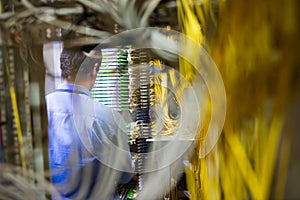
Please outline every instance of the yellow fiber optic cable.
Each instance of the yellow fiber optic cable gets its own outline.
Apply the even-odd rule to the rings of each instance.
[[[9,88],[11,99],[16,126],[20,152],[22,169],[26,170],[26,166],[25,155],[23,146],[23,142],[21,126],[19,114],[17,102],[15,91],[11,78],[9,69],[8,64],[7,54],[7,50],[6,49],[5,56],[5,63],[6,71],[8,79]]]

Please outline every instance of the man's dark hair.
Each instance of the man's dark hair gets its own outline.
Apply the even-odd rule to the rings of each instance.
[[[99,63],[99,67],[101,63],[101,51],[97,51],[95,50],[93,55],[91,56],[90,56],[93,51],[91,51],[85,47],[70,47],[66,48],[63,48],[63,50],[60,57],[61,74],[63,79],[72,80],[70,81],[75,81],[76,77],[82,76],[87,74],[93,70],[95,63]]]

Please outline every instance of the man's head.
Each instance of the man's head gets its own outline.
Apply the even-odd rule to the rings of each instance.
[[[89,89],[91,89],[95,81],[98,70],[101,63],[101,50],[94,50],[90,51],[86,48],[80,47],[73,47],[71,48],[63,48],[60,58],[62,77],[64,81],[69,83],[73,83],[84,86]]]

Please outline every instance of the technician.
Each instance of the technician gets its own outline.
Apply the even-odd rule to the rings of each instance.
[[[96,78],[101,62],[101,51],[96,49],[89,51],[83,48],[75,47],[71,48],[64,48],[60,58],[63,83],[53,92],[47,95],[46,100],[48,116],[49,154],[51,177],[51,181],[60,195],[53,195],[53,199],[101,199],[99,200],[117,199],[116,186],[120,183],[125,183],[131,180],[134,170],[134,166],[129,149],[125,123],[120,114],[98,102],[91,97],[90,92],[95,82]]]

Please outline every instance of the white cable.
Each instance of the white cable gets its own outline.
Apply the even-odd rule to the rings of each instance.
[[[36,7],[32,5],[29,1],[25,0],[21,0],[21,2],[25,7],[29,9],[34,8]]]
[[[21,12],[20,12],[17,14],[9,13],[5,13],[1,15],[0,16],[0,20],[4,20],[7,19],[7,21],[5,23],[6,26],[9,27],[17,23],[18,20],[22,20],[30,16],[34,16],[38,14],[44,14],[55,15],[53,14],[62,15],[79,14],[83,13],[83,8],[79,7],[73,8],[67,8],[55,9],[51,7],[34,7]]]
[[[17,21],[22,19],[23,20],[28,17],[31,16],[36,16],[39,20],[44,22],[64,29],[68,29],[84,35],[94,36],[99,37],[107,37],[111,36],[111,34],[107,32],[94,29],[88,27],[75,25],[69,22],[57,19],[55,15],[63,15],[78,14],[83,13],[83,8],[79,7],[73,8],[66,8],[56,9],[49,7],[35,7],[26,0],[22,0],[22,3],[29,9],[19,13],[12,17],[11,18],[12,14],[8,14],[4,17],[10,17],[5,23],[6,27],[11,27],[12,25],[17,24]],[[0,19],[4,19],[2,14],[0,18]]]
[[[38,19],[45,22],[45,23],[53,25],[64,29],[71,30],[84,35],[95,36],[100,37],[98,36],[104,37],[108,37],[112,35],[111,33],[103,31],[101,31],[87,27],[83,26],[75,25],[69,22],[61,20],[54,18],[50,18],[53,16],[49,16],[48,15],[49,19],[41,17],[41,18]]]
[[[94,3],[93,1],[81,0],[77,0],[77,1],[90,8],[101,13],[105,13],[109,11],[106,10],[106,7],[105,7],[101,4]]]
[[[143,10],[144,10],[143,13],[144,13],[142,17],[141,18],[140,23],[140,27],[144,27],[148,25],[148,20],[150,16],[161,0],[149,0],[151,1],[146,1],[146,3],[144,3]]]

